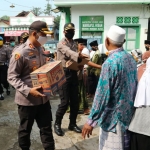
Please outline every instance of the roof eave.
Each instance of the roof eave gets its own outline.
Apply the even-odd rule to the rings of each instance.
[[[67,6],[78,5],[84,5],[99,4],[143,4],[143,3],[138,1],[135,2],[134,0],[134,2],[130,0],[126,2],[119,1],[117,2],[85,2],[87,3],[80,1],[82,2],[54,2],[54,5],[59,7],[62,6],[69,7]],[[144,2],[145,5],[146,4],[148,4],[148,2]]]

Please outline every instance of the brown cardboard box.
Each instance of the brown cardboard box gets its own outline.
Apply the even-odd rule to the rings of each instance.
[[[43,90],[43,94],[48,95],[52,95],[57,91],[60,86],[66,82],[66,80],[64,72],[61,61],[53,61],[55,62],[50,62],[46,64],[34,71],[30,74],[32,81],[33,87],[36,87],[41,85]]]
[[[67,61],[66,64],[66,68],[67,68],[78,71],[79,70],[79,66],[83,66],[89,62],[90,60],[90,59],[87,55],[83,54],[81,55],[83,55],[87,58],[82,59],[82,62],[78,63],[72,60]]]

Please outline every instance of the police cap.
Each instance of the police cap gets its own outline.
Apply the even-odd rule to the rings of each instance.
[[[74,30],[75,29],[75,25],[72,23],[66,23],[64,26],[64,30],[70,30],[70,29]]]
[[[36,21],[32,23],[29,28],[31,30],[35,30],[39,32],[41,32],[47,34],[52,34],[53,32],[48,29],[48,26],[46,22],[42,21]]]
[[[29,37],[29,34],[26,32],[24,32],[19,36],[24,39]]]

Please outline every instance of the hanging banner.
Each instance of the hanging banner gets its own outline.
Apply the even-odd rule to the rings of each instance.
[[[26,33],[30,32],[27,30],[23,30],[21,31],[5,31],[4,36],[19,36],[24,32],[28,32]]]

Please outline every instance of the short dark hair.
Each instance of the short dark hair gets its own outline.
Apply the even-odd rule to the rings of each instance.
[[[31,29],[29,29],[29,36],[34,32],[39,32],[39,31]]]

